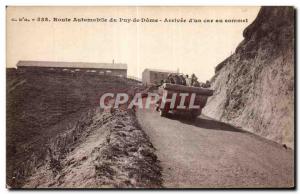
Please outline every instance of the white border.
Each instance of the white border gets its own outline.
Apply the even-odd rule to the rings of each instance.
[[[27,5],[25,6],[34,5],[71,5],[75,6],[86,5],[197,5],[202,6],[200,5],[236,6],[242,5],[247,6],[277,5],[287,5],[294,6],[299,9],[299,0],[290,0],[286,1],[274,0],[245,0],[241,1],[210,0],[203,1],[189,0],[147,0],[143,1],[133,0],[129,1],[115,0],[106,0],[99,2],[97,2],[94,0],[41,0],[0,0],[0,7],[1,11],[0,16],[0,38],[1,46],[0,59],[2,63],[0,70],[0,111],[1,127],[0,132],[1,144],[0,151],[1,155],[0,164],[1,165],[0,172],[0,192],[5,193],[9,192],[5,187],[5,160],[6,156],[5,133],[6,129],[5,124],[6,119],[5,114],[6,100],[5,93],[6,89],[5,74],[5,68],[6,64],[5,59],[6,58],[5,54],[5,9],[6,5]],[[100,191],[103,193],[114,193],[117,191]],[[82,193],[86,191],[68,191],[71,192]],[[299,76],[299,68],[297,68],[297,73]],[[48,191],[39,191],[42,193],[46,193]],[[176,191],[179,193],[183,193],[185,191]],[[297,26],[299,26],[299,20],[297,20]],[[245,191],[245,193],[249,193],[252,191]],[[298,55],[299,49],[298,49],[296,54]],[[299,186],[299,181],[297,181],[297,185]],[[14,191],[18,193],[22,191]],[[131,191],[127,191],[124,193],[128,193]],[[299,116],[298,114],[297,119],[298,121]],[[297,92],[299,89],[297,86]],[[217,190],[212,192],[218,192]],[[203,192],[208,192],[206,191],[200,191]],[[296,85],[299,86],[299,83]],[[299,140],[299,137],[296,138]],[[298,38],[298,32],[297,35]],[[298,46],[298,40],[297,43]],[[297,153],[298,156],[298,150]]]

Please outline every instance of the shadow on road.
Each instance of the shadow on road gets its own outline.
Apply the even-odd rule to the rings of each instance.
[[[246,132],[233,126],[229,124],[226,124],[226,123],[214,120],[205,116],[197,117],[197,118],[192,120],[192,119],[183,115],[174,114],[170,114],[169,113],[168,118],[173,120],[177,120],[181,122],[186,124],[195,126],[201,128],[209,129],[214,130],[226,131],[239,132],[243,133]]]

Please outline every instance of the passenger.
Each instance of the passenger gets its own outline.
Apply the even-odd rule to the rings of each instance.
[[[168,78],[171,84],[175,84],[176,82],[174,75],[170,74],[170,76],[168,76]]]
[[[178,74],[175,74],[174,77],[175,80],[175,84],[180,85],[181,85],[181,80]]]
[[[160,82],[160,86],[162,86],[164,84],[164,80],[161,80]]]
[[[191,79],[191,84],[193,87],[196,81],[197,83],[197,79],[199,79],[194,75],[196,74],[192,74]]]
[[[196,80],[194,81],[192,86],[196,87],[200,87],[200,83]]]
[[[190,80],[188,73],[185,77],[186,84],[187,86],[191,86],[191,78]]]
[[[182,85],[186,86],[186,81],[184,75],[181,74],[179,77],[180,77],[181,85]]]
[[[165,83],[172,83],[172,74],[168,74],[167,78],[165,79]]]
[[[205,84],[205,88],[210,88],[211,86],[210,81],[207,80]]]

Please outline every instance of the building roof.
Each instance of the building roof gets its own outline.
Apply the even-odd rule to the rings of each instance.
[[[45,61],[20,61],[17,63],[17,67],[58,67],[65,68],[63,67],[70,68],[88,68],[107,69],[122,69],[126,70],[127,68],[127,64],[121,63],[98,63],[80,62],[63,62]]]
[[[160,69],[150,69],[146,68],[145,70],[144,68],[144,72],[149,71],[153,72],[157,72],[170,73],[178,73],[175,71],[166,70]]]

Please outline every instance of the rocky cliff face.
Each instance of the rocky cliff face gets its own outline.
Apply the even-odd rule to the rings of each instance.
[[[216,119],[232,124],[254,133],[292,148],[294,147],[294,9],[291,7],[262,7],[255,21],[244,30],[244,39],[237,48],[234,54],[216,67],[216,73],[212,80],[212,87],[215,91],[214,95],[208,101],[207,105],[204,110],[204,114]]]

